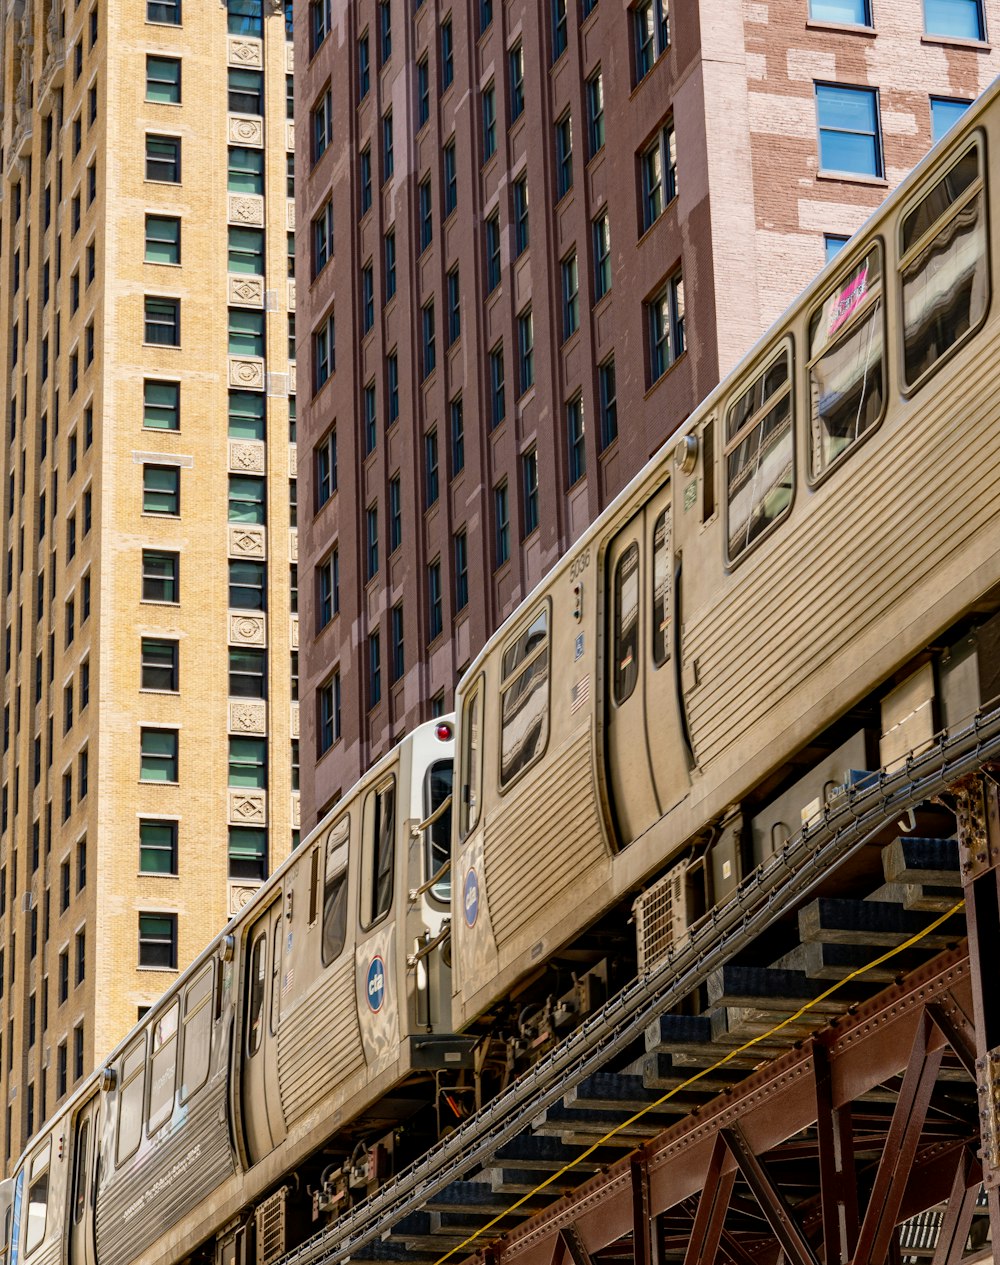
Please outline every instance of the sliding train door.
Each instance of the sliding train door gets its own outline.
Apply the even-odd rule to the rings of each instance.
[[[276,1046],[277,1014],[280,998],[282,902],[279,898],[254,923],[247,936],[242,1055],[241,1097],[245,1136],[251,1163],[256,1163],[284,1139],[285,1132],[279,1093]]]
[[[97,1122],[99,1095],[94,1095],[76,1113],[72,1130],[73,1144],[71,1185],[68,1217],[69,1265],[92,1265],[96,1258],[94,1214],[95,1204],[98,1129]]]

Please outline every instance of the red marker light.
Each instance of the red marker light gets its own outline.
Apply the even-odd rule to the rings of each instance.
[[[435,735],[440,741],[445,742],[450,741],[453,736],[453,728],[451,724],[447,722],[442,722],[437,725],[435,731]]]

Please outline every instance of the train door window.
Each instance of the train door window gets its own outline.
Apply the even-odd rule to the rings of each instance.
[[[281,946],[283,941],[279,929],[273,937],[272,956],[271,1003],[270,1012],[270,1031],[272,1036],[276,1035],[278,1027],[280,1000]]]
[[[916,385],[947,354],[972,333],[985,316],[989,298],[984,192],[980,147],[973,144],[901,221],[900,263],[905,384],[909,387]]]
[[[547,605],[536,614],[529,625],[504,652],[502,662],[501,689],[501,724],[500,789],[506,788],[541,756],[547,743],[549,711],[549,615]]]
[[[119,1077],[121,1087],[119,1095],[116,1163],[121,1164],[137,1150],[141,1136],[145,1093],[145,1032],[127,1050],[121,1061]]]
[[[881,249],[878,243],[838,281],[811,317],[809,341],[810,467],[812,478],[819,478],[854,444],[877,425],[883,415],[885,399],[884,322]]]
[[[254,1056],[260,1048],[263,1037],[263,1013],[266,990],[267,972],[267,930],[261,930],[254,941],[251,954],[250,983],[247,1006],[247,1052],[250,1057]]]
[[[385,916],[391,908],[393,892],[395,841],[395,779],[391,778],[369,795],[366,810],[366,854],[369,859],[370,871],[370,898],[367,925],[371,926]]]
[[[51,1140],[46,1140],[45,1145],[32,1157],[28,1187],[27,1206],[27,1224],[25,1240],[25,1255],[27,1256],[44,1241],[46,1228],[49,1187],[49,1173],[51,1149]]]
[[[613,694],[615,704],[620,706],[632,695],[638,679],[639,631],[639,546],[633,542],[618,559],[614,576],[614,597]]]
[[[482,676],[463,701],[462,721],[460,729],[461,757],[460,837],[463,841],[476,827],[479,817],[481,765],[481,722]]]
[[[321,955],[323,965],[327,966],[340,956],[346,942],[348,901],[348,873],[350,818],[346,816],[330,830],[326,840],[323,901],[323,917]]]
[[[82,1221],[86,1208],[87,1185],[88,1181],[90,1118],[89,1114],[81,1114],[78,1118],[74,1162],[72,1215],[74,1223],[78,1224]]]
[[[173,1111],[177,1064],[177,1044],[180,1002],[177,998],[153,1025],[150,1063],[150,1079],[148,1113],[148,1132],[152,1133],[169,1119]]]
[[[0,1239],[0,1265],[8,1265],[12,1216],[12,1208],[8,1207],[5,1214],[2,1233],[2,1239]]]
[[[653,661],[656,667],[662,666],[670,657],[671,535],[670,510],[668,505],[657,519],[653,529],[652,552],[653,565],[652,644]]]
[[[187,988],[184,997],[184,1019],[182,1059],[179,1100],[183,1104],[206,1082],[209,1073],[212,1029],[212,1006],[214,964],[210,962]]]
[[[318,896],[319,880],[320,851],[319,847],[314,847],[310,860],[309,911],[308,926],[313,926],[317,921],[319,910],[319,900]]]
[[[448,759],[434,762],[426,775],[424,791],[424,806],[425,820],[433,818],[440,810],[440,814],[425,831],[425,848],[424,882],[428,882],[446,866],[450,859],[452,809],[451,803],[453,776],[453,762]],[[433,898],[446,903],[450,901],[451,883],[450,873],[446,870],[429,890]]]
[[[715,419],[708,421],[704,426],[701,439],[702,459],[702,524],[706,523],[714,516],[716,505],[715,478]]]
[[[730,407],[727,417],[725,454],[728,510],[728,554],[730,561],[735,561],[787,511],[791,503],[793,488],[793,454],[792,405],[789,351],[783,350]]]

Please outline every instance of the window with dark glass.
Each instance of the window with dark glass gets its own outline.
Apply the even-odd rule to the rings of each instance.
[[[177,137],[147,134],[145,140],[145,174],[148,181],[179,183],[181,176],[181,139]]]
[[[524,56],[522,44],[518,42],[508,53],[509,83],[509,99],[510,119],[511,123],[517,120],[523,112],[525,103],[524,94]]]
[[[633,542],[620,557],[615,567],[613,587],[614,625],[612,672],[613,697],[615,704],[620,706],[633,694],[638,678],[639,629],[639,588],[640,578],[638,546]]]
[[[500,788],[505,789],[544,753],[548,734],[549,694],[549,653],[548,610],[544,606],[532,619],[531,623],[504,650],[501,665],[501,692],[500,703],[501,719]]]
[[[572,157],[572,119],[568,111],[555,123],[556,199],[561,199],[573,186]]]
[[[566,410],[567,432],[568,486],[572,486],[586,473],[585,435],[583,403],[581,395],[577,395],[567,403]]]
[[[742,393],[727,412],[725,458],[728,511],[728,557],[734,561],[774,523],[778,521],[791,504],[793,485],[792,397],[789,352],[784,349]]]
[[[228,94],[228,110],[232,113],[258,116],[263,114],[263,71],[240,67],[229,67],[227,72]]]
[[[650,383],[657,381],[684,350],[685,314],[683,280],[678,274],[668,282],[665,287],[646,304],[646,310],[649,340],[650,372]]]

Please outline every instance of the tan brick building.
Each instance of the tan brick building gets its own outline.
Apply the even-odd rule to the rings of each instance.
[[[450,705],[457,674],[563,551],[759,336],[844,239],[926,151],[932,139],[1000,70],[998,0],[572,0],[304,0],[296,25],[298,132],[303,488],[303,826],[308,829],[330,801],[412,724]],[[332,113],[330,143],[321,122]]]
[[[283,5],[267,0],[11,0],[3,5],[3,179],[0,187],[2,412],[3,748],[0,766],[0,1085],[4,1154],[7,1161],[77,1079],[94,1065],[288,850],[297,827],[294,579],[296,558],[291,95],[292,49]]]

